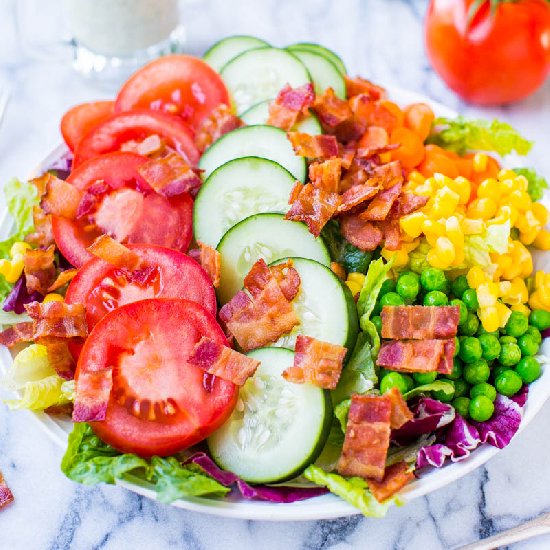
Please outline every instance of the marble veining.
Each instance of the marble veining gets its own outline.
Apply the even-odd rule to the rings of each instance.
[[[26,412],[12,413],[0,405],[0,467],[16,497],[16,503],[0,514],[0,548],[12,550],[164,549],[207,550],[213,549],[318,550],[370,549],[377,550],[436,550],[453,548],[517,524],[550,509],[549,436],[550,408],[548,404],[524,433],[485,466],[449,486],[399,509],[392,509],[385,520],[371,520],[358,516],[327,521],[292,523],[274,523],[224,519],[167,507],[113,486],[83,487],[66,480],[59,469],[62,453]],[[430,68],[422,46],[421,26],[426,0],[288,0],[183,0],[181,10],[187,28],[189,51],[200,55],[212,41],[229,34],[256,34],[278,46],[297,41],[320,41],[341,55],[352,73],[363,74],[382,84],[397,86],[423,93],[462,112],[487,117],[500,116],[537,141],[529,162],[550,177],[548,123],[550,119],[550,81],[532,97],[517,105],[503,108],[481,109],[467,107],[451,94]],[[38,61],[26,56],[15,36],[13,15],[15,0],[0,0],[0,81],[7,80],[11,89],[11,102],[0,132],[0,182],[16,175],[23,176],[59,141],[58,124],[61,115],[71,104],[108,96],[80,80],[65,63]],[[513,550],[550,548],[550,536],[512,546]],[[52,20],[46,29],[55,36],[57,22]],[[35,23],[40,25],[41,13]]]

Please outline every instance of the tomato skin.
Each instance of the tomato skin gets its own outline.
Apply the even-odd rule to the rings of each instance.
[[[223,345],[227,344],[224,334],[213,316],[196,303],[184,300],[152,299],[127,304],[108,314],[94,328],[86,341],[78,362],[75,378],[77,390],[81,373],[113,366],[113,385],[104,420],[90,423],[95,433],[104,441],[122,452],[135,453],[144,457],[169,455],[182,450],[204,439],[225,422],[236,404],[239,389],[233,383],[211,376],[205,384],[205,373],[198,367],[189,364],[186,360],[195,344],[204,335]],[[131,413],[136,402],[142,404],[153,399],[171,399],[177,411],[169,416],[160,416],[154,419],[145,419]],[[135,398],[128,397],[137,393]]]
[[[97,101],[76,105],[67,111],[61,119],[60,128],[63,138],[70,150],[74,151],[79,141],[94,127],[111,117],[114,113],[115,101]]]
[[[517,101],[527,96],[543,84],[550,72],[550,4],[545,0],[520,0],[516,2],[498,3],[493,16],[488,2],[484,3],[472,21],[468,24],[468,11],[474,0],[431,0],[425,19],[425,42],[428,55],[434,68],[450,88],[467,101],[484,106]]]
[[[135,73],[122,87],[116,99],[115,111],[120,112],[136,109],[151,109],[171,112],[179,116],[194,129],[196,130],[205,116],[221,103],[229,105],[229,95],[221,78],[210,66],[200,59],[189,55],[176,54],[162,57],[149,63]]]
[[[108,153],[120,150],[121,146],[125,143],[132,140],[141,140],[151,135],[157,135],[165,140],[167,145],[183,156],[190,165],[195,166],[198,162],[200,155],[195,145],[191,129],[178,117],[167,113],[144,110],[136,110],[122,113],[116,113],[104,122],[93,128],[80,141],[75,151],[73,166],[76,167],[86,160]]]

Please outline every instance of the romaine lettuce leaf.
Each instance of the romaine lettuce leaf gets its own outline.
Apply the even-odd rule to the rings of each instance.
[[[351,403],[351,398],[344,400],[337,404],[334,408],[334,414],[341,426],[342,432],[346,433],[347,426],[348,416]]]
[[[533,201],[538,201],[542,199],[544,190],[548,188],[548,184],[545,178],[536,173],[535,169],[526,167],[524,168],[516,168],[512,170],[519,175],[523,175],[527,179],[528,183],[528,193]]]
[[[368,319],[374,308],[380,289],[392,266],[393,262],[392,260],[384,264],[383,258],[379,259],[370,263],[363,286],[361,290],[357,304],[358,314],[360,318],[364,316]]]
[[[452,394],[454,390],[452,383],[442,380],[437,380],[433,382],[428,384],[418,386],[405,393],[402,397],[406,400],[408,400],[419,395],[432,391],[441,391],[448,395]]]

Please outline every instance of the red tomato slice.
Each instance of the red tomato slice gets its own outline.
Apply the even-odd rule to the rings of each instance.
[[[94,256],[86,250],[100,234],[107,232],[125,243],[154,244],[186,252],[192,237],[192,214],[193,202],[189,195],[184,194],[169,198],[154,193],[137,172],[137,168],[149,159],[133,153],[116,152],[89,160],[73,171],[67,180],[83,192],[98,180],[102,180],[113,190],[104,197],[98,211],[98,223],[101,227],[91,226],[84,220],[71,220],[53,216],[52,221],[54,237],[60,251],[73,266],[80,267]]]
[[[189,300],[198,303],[214,316],[216,315],[216,298],[214,289],[208,275],[196,261],[183,253],[167,248],[149,245],[127,245],[130,249],[139,255],[142,260],[142,269],[153,269],[145,283],[133,280],[130,275],[99,258],[94,258],[85,264],[71,282],[67,290],[65,301],[70,304],[81,303],[85,306],[88,329],[91,330],[107,313],[120,306],[140,300],[151,298],[177,298]]]
[[[115,102],[113,101],[97,101],[95,102],[85,103],[77,105],[68,110],[62,118],[60,127],[63,138],[71,151],[74,151],[79,141],[94,127],[108,119],[113,115]]]
[[[139,108],[145,108],[177,114],[194,129],[198,128],[202,120],[217,106],[222,103],[229,106],[229,94],[219,74],[203,61],[195,57],[186,55],[168,55],[151,62],[135,73],[122,87],[116,99],[115,111],[119,112]]]
[[[167,145],[184,157],[188,163],[194,166],[199,162],[199,153],[195,145],[192,131],[179,117],[166,113],[141,110],[116,114],[97,126],[91,129],[79,142],[74,155],[73,166],[76,167],[86,160],[108,153],[120,150],[122,145],[129,141],[136,140],[142,140],[151,135],[157,135],[163,139]]]
[[[77,387],[81,373],[113,368],[113,383],[105,420],[90,423],[94,431],[102,440],[123,452],[135,453],[147,457],[154,455],[166,456],[182,450],[204,439],[214,431],[230,416],[237,399],[239,389],[232,383],[207,374],[202,369],[188,363],[186,359],[202,336],[206,336],[221,344],[226,344],[225,336],[212,315],[196,303],[184,300],[153,299],[140,301],[125,305],[108,314],[97,324],[86,341],[78,362],[75,379]]]

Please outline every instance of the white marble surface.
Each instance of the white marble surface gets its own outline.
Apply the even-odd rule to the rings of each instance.
[[[115,487],[81,487],[65,479],[58,468],[63,450],[52,443],[27,413],[10,413],[0,405],[0,467],[16,496],[16,503],[0,514],[0,548],[11,549],[190,549],[342,549],[351,548],[388,549],[447,549],[475,540],[550,510],[550,471],[549,404],[517,439],[486,466],[450,486],[400,509],[393,509],[385,520],[368,520],[359,516],[331,521],[292,523],[271,523],[220,519],[167,507]],[[458,101],[431,71],[422,47],[421,21],[427,3],[423,0],[185,0],[181,6],[187,27],[190,52],[200,54],[213,41],[227,34],[254,33],[277,45],[299,41],[319,41],[341,54],[352,73],[359,73],[387,85],[395,85],[426,94],[463,112],[502,117],[537,141],[531,162],[550,177],[550,140],[547,127],[550,120],[550,82],[528,100],[508,108],[475,111]],[[6,78],[11,88],[11,103],[0,131],[0,182],[14,175],[24,176],[59,140],[58,123],[61,114],[73,103],[106,96],[78,78],[66,64],[31,60],[22,53],[15,38],[13,15],[14,0],[0,0],[0,75]],[[549,549],[550,536],[515,545],[513,549]],[[53,0],[40,1],[43,11],[57,3]],[[54,20],[48,31],[55,34],[57,28]]]

